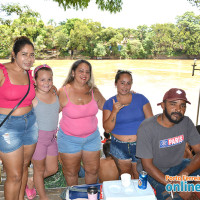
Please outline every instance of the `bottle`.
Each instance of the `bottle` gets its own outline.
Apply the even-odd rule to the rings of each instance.
[[[97,197],[98,191],[97,187],[91,186],[92,187],[88,187],[87,190],[88,196],[88,200],[97,200]]]

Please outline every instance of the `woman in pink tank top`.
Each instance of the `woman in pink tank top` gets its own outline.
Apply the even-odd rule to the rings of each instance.
[[[68,76],[59,92],[60,105],[62,108],[62,117],[60,121],[60,127],[58,133],[58,148],[60,156],[63,166],[63,172],[65,176],[66,181],[69,186],[78,184],[78,174],[82,161],[85,171],[85,184],[92,184],[97,182],[99,165],[100,159],[100,151],[101,145],[100,136],[97,125],[98,121],[96,116],[98,109],[102,110],[105,100],[97,88],[94,83],[92,72],[92,66],[88,61],[84,60],[77,60],[72,66],[69,72]]]
[[[0,123],[2,123],[5,118],[10,112],[19,102],[25,95],[28,89],[28,77],[30,78],[30,91],[24,100],[16,110],[11,115],[0,128],[0,158],[2,159],[4,168],[6,172],[6,181],[4,187],[4,195],[7,200],[14,199],[23,200],[28,174],[28,167],[35,148],[38,136],[38,130],[36,122],[36,117],[32,109],[32,101],[35,96],[35,91],[33,83],[34,82],[32,77],[30,68],[31,68],[35,60],[34,47],[31,41],[27,37],[23,36],[16,39],[13,46],[11,62],[4,64],[0,64]],[[28,76],[27,76],[26,70],[28,72]]]

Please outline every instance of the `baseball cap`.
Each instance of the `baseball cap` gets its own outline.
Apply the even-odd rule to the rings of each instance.
[[[187,103],[192,104],[187,100],[185,91],[181,89],[177,88],[172,88],[166,92],[163,98],[163,102],[166,100],[172,101],[175,100],[185,100],[186,102]],[[161,105],[162,101],[161,103],[156,104],[158,105]]]

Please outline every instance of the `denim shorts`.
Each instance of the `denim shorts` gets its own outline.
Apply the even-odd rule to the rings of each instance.
[[[4,153],[7,153],[12,152],[20,148],[21,146],[26,145],[31,145],[36,143],[38,138],[38,127],[36,121],[36,117],[33,111],[32,110],[28,113],[20,116],[10,116],[3,125],[0,129],[0,151]],[[2,122],[6,116],[7,115],[0,114],[0,122]]]
[[[113,136],[111,136],[110,153],[111,154],[118,159],[123,160],[125,160],[130,159],[133,163],[137,162],[138,159],[137,159],[135,155],[136,155],[136,142],[124,142],[119,140]]]
[[[92,134],[85,138],[78,137],[67,135],[63,132],[61,128],[60,127],[57,135],[58,149],[58,151],[61,153],[77,153],[83,150],[84,151],[99,151],[101,148],[101,143],[100,134],[98,129]]]

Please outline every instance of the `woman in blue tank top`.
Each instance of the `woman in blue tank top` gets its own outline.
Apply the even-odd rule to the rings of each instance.
[[[117,88],[117,94],[106,101],[103,108],[103,126],[106,132],[112,133],[111,141],[110,152],[117,160],[118,165],[120,170],[120,175],[124,173],[128,173],[132,175],[132,178],[138,178],[138,174],[136,168],[137,157],[135,157],[136,151],[137,130],[144,119],[148,118],[153,116],[151,106],[148,100],[144,95],[137,93],[132,93],[130,92],[132,84],[132,75],[130,71],[118,70],[118,71],[115,77],[115,85]]]

